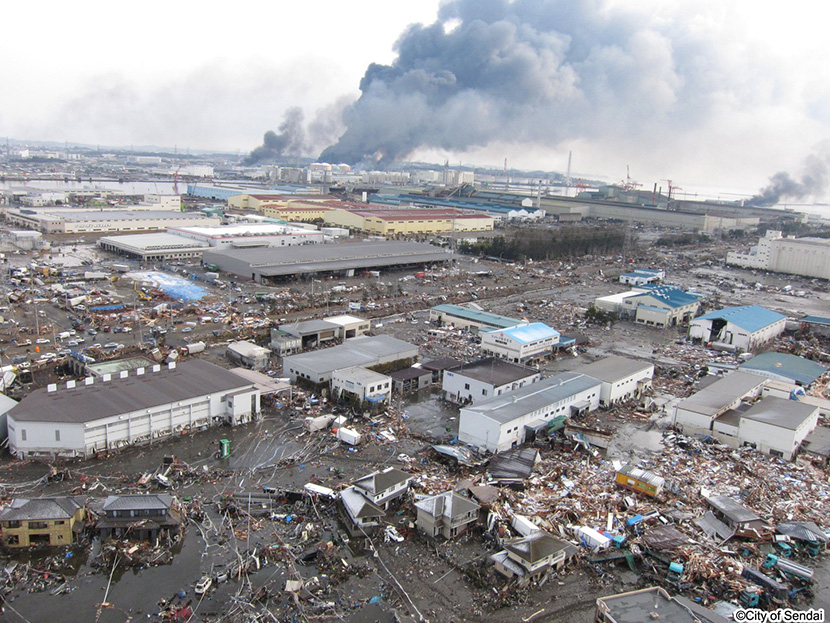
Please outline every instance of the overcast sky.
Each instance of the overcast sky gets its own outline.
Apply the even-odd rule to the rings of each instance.
[[[564,171],[571,150],[575,175],[601,175],[612,181],[624,178],[627,164],[633,178],[647,185],[669,177],[678,185],[758,189],[777,171],[787,171],[799,179],[810,154],[825,159],[830,131],[830,39],[823,33],[828,10],[822,3],[709,0],[534,1],[468,0],[402,2],[387,0],[280,2],[164,2],[120,3],[80,0],[76,2],[8,3],[0,44],[0,137],[113,145],[153,145],[248,152],[261,144],[265,130],[277,131],[288,108],[301,107],[307,125],[308,150],[321,150],[350,128],[332,154],[357,154],[500,166]],[[354,104],[346,126],[338,122],[343,104]],[[366,72],[371,62],[387,66]]]

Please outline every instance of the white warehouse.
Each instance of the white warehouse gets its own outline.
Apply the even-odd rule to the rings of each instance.
[[[305,244],[315,244],[323,242],[323,233],[318,230],[312,230],[295,226],[272,223],[244,224],[228,225],[217,227],[201,227],[197,226],[171,227],[167,232],[173,234],[207,244],[213,249],[236,248],[267,247],[293,246]]]
[[[117,377],[106,375],[100,378],[88,377],[81,382],[69,381],[64,388],[51,385],[28,394],[8,415],[9,448],[13,455],[21,459],[38,456],[51,457],[89,457],[98,452],[113,451],[129,445],[148,443],[161,438],[224,422],[234,425],[250,421],[260,408],[260,392],[251,382],[227,370],[201,360],[187,362],[120,372]]]
[[[748,253],[734,252],[727,253],[726,263],[733,265],[816,278],[830,279],[830,240],[812,237],[799,238],[783,236],[781,231],[768,230],[758,243],[750,249]]]
[[[648,362],[634,360],[619,356],[610,356],[595,362],[581,367],[577,371],[600,380],[602,384],[600,399],[600,406],[609,407],[617,402],[641,397],[643,393],[651,387],[654,370],[654,365]]]
[[[786,325],[786,316],[755,305],[725,308],[705,314],[691,321],[689,329],[689,338],[693,340],[698,339],[710,344],[716,349],[744,352],[749,352],[774,339],[784,332]]]
[[[528,430],[535,430],[546,425],[552,419],[561,415],[569,416],[598,409],[602,382],[583,374],[566,372],[469,407],[461,408],[458,439],[470,446],[484,448],[491,452],[502,452],[524,443]]]
[[[485,401],[508,392],[516,390],[528,384],[534,383],[541,379],[541,374],[537,369],[509,362],[493,357],[489,357],[466,364],[457,369],[444,371],[442,386],[444,398],[449,401],[460,404],[475,403]]]

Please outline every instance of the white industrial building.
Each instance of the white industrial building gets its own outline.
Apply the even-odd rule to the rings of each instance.
[[[360,336],[347,340],[344,344],[321,350],[289,356],[283,359],[282,376],[290,379],[292,383],[300,379],[316,384],[327,384],[331,381],[332,373],[336,370],[356,366],[369,367],[401,361],[401,367],[406,367],[417,360],[419,350],[418,347],[387,335],[378,336]]]
[[[269,223],[245,224],[227,225],[219,227],[201,227],[197,226],[171,227],[167,232],[204,243],[214,249],[294,246],[308,244],[317,244],[323,242],[323,233],[317,230],[282,224]]]
[[[537,322],[503,329],[496,329],[480,333],[481,339],[481,350],[483,355],[498,357],[514,363],[524,363],[551,355],[559,343],[560,333],[543,323]]]
[[[651,387],[654,371],[654,365],[648,362],[634,360],[619,356],[610,356],[596,362],[580,367],[577,372],[588,375],[601,381],[600,407],[608,407],[618,402],[639,398]]]
[[[485,449],[491,452],[503,452],[524,443],[529,431],[535,431],[545,427],[550,420],[561,415],[569,416],[598,409],[602,382],[584,374],[566,372],[460,410],[459,440],[471,446]]]
[[[150,234],[131,234],[115,236],[105,236],[98,239],[97,246],[103,250],[143,261],[158,262],[174,260],[201,258],[204,251],[210,247],[207,243],[168,233],[152,233]]]
[[[787,460],[792,460],[798,452],[805,439],[818,425],[819,407],[811,404],[774,397],[766,397],[754,404],[741,414],[737,432],[737,440],[740,445],[748,445],[763,453],[772,455]],[[723,435],[716,435],[721,442],[725,440]]]
[[[349,339],[363,335],[371,330],[371,321],[366,319],[346,314],[334,316],[326,317],[324,321],[338,326],[337,336],[342,340]]]
[[[336,370],[332,373],[331,388],[333,396],[340,399],[349,398],[355,399],[360,403],[366,401],[374,403],[379,403],[388,401],[391,395],[391,389],[392,381],[390,377],[358,366],[350,367]]]
[[[8,413],[9,450],[19,459],[34,457],[89,457],[99,452],[114,451],[133,444],[151,443],[155,440],[224,422],[234,425],[250,421],[260,408],[260,392],[251,382],[227,370],[201,360],[187,362],[120,372],[117,376],[89,377],[80,382],[69,381],[64,388],[53,385],[33,391]]]
[[[464,404],[481,402],[536,382],[541,378],[541,374],[538,370],[521,365],[511,363],[495,357],[489,357],[467,364],[456,370],[446,370],[443,377],[442,386],[444,398],[449,401],[460,404]]]
[[[75,234],[117,232],[158,231],[177,226],[194,225],[217,226],[221,224],[221,219],[199,213],[190,213],[168,210],[151,210],[131,209],[109,210],[72,210],[56,208],[33,210],[9,210],[6,214],[7,221],[14,226],[19,226],[51,234]]]
[[[738,408],[744,400],[751,401],[761,395],[765,379],[757,375],[743,372],[735,372],[717,380],[675,405],[674,425],[685,434],[699,434],[710,435],[713,430],[715,419],[729,411]]]
[[[620,275],[619,280],[620,283],[637,286],[658,282],[665,278],[665,271],[658,269],[647,269],[639,268],[631,272]]]
[[[786,317],[782,314],[755,305],[747,306],[729,307],[708,313],[691,321],[689,328],[689,339],[700,340],[716,349],[744,352],[752,351],[776,338],[784,332],[786,325]]]
[[[736,252],[729,252],[726,259],[727,263],[736,266],[770,271],[816,278],[830,279],[830,240],[821,238],[799,238],[783,236],[781,231],[767,230],[764,237],[760,238],[758,244],[752,247],[748,253]]]

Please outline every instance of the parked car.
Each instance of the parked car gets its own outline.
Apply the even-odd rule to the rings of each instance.
[[[50,342],[50,340],[46,338],[39,338],[37,339],[36,340],[36,344],[49,344]]]

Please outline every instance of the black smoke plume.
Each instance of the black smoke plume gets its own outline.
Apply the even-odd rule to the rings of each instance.
[[[279,134],[269,130],[265,133],[262,145],[254,149],[244,161],[245,165],[254,165],[264,161],[272,161],[284,156],[298,156],[303,155],[305,148],[304,114],[301,108],[293,107],[286,111],[283,121],[278,128]]]
[[[794,179],[786,172],[778,172],[771,176],[769,184],[746,202],[747,205],[761,207],[770,207],[776,205],[783,199],[797,200],[820,196],[824,194],[827,185],[828,171],[828,159],[815,155],[810,155],[805,162],[805,171],[800,181]]]
[[[391,65],[370,64],[361,82],[359,99],[344,111],[346,130],[336,143],[324,150],[319,159],[330,162],[385,164],[406,158],[419,147],[461,151],[499,141],[553,145],[564,140],[618,136],[634,142],[669,128],[696,126],[718,103],[717,92],[724,83],[716,70],[717,60],[708,36],[681,19],[648,20],[621,5],[611,6],[600,1],[576,2],[569,0],[450,0],[441,6],[438,21],[430,25],[411,25],[396,43],[397,57]]]

